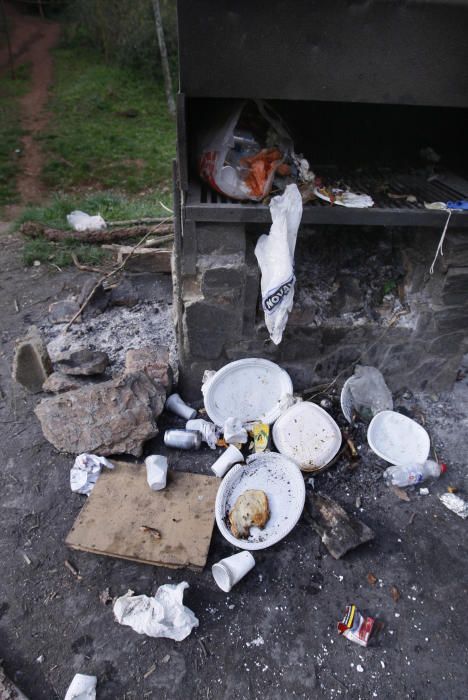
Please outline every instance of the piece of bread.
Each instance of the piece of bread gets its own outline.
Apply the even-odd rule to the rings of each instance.
[[[250,533],[250,527],[255,526],[260,528],[264,527],[270,516],[268,499],[265,493],[260,490],[247,490],[238,497],[233,508],[229,514],[229,521],[232,534],[237,538],[244,539],[248,537]]]

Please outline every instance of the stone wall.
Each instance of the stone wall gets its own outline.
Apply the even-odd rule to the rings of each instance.
[[[468,234],[455,231],[447,234],[444,257],[438,260],[434,276],[428,274],[441,232],[431,229],[398,229],[343,227],[300,227],[295,259],[297,279],[295,302],[281,345],[276,346],[269,341],[260,304],[259,272],[254,252],[256,240],[266,227],[240,224],[202,223],[186,222],[175,263],[181,388],[189,399],[198,397],[204,369],[217,369],[232,360],[255,356],[269,358],[289,371],[298,390],[331,380],[341,371],[343,379],[350,374],[356,361],[380,367],[393,391],[404,388],[435,390],[449,389],[455,378],[462,354],[466,351],[468,322]]]

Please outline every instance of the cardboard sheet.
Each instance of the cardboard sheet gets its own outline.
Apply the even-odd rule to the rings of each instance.
[[[104,471],[78,516],[66,540],[66,544],[74,549],[127,559],[149,564],[174,568],[189,567],[199,570],[205,566],[213,528],[215,499],[219,483],[217,477],[178,472],[169,470],[166,489],[156,492],[151,490],[147,484],[145,466],[113,461],[116,468],[112,471]],[[158,540],[149,532],[139,529],[144,526],[156,529],[162,537]]]

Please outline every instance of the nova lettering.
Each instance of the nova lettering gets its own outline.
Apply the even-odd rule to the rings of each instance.
[[[264,310],[269,313],[273,312],[275,308],[289,293],[294,284],[295,279],[294,276],[289,280],[283,284],[277,289],[267,295],[263,302]]]

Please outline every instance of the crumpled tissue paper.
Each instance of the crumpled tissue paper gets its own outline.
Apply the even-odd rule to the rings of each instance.
[[[68,689],[64,700],[96,700],[96,688],[97,680],[96,676],[85,675],[77,673],[74,677]]]
[[[242,421],[238,418],[230,417],[225,420],[223,432],[224,434],[224,439],[226,443],[231,444],[246,443],[248,439],[247,430],[243,426]]]
[[[116,600],[112,608],[118,623],[132,627],[137,633],[157,638],[162,637],[180,641],[187,637],[191,632],[193,628],[199,625],[198,619],[190,609],[183,605],[183,591],[190,586],[186,581],[178,584],[167,584],[160,586],[152,598],[145,595],[134,596],[131,590]]]
[[[70,486],[72,491],[82,494],[89,495],[98,479],[102,468],[104,466],[110,469],[114,468],[113,464],[103,457],[95,455],[83,453],[76,458],[73,466],[70,471]]]
[[[218,437],[218,432],[215,425],[212,423],[203,419],[192,419],[186,422],[186,430],[195,431],[200,433],[203,441],[206,442],[211,449],[216,449],[216,445]]]

